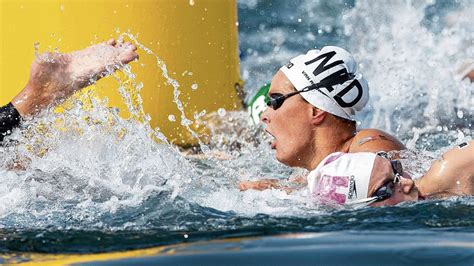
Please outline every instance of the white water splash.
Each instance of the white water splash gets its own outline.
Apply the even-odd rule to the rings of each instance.
[[[443,25],[442,30],[437,34],[422,24],[426,19],[426,10],[431,2],[393,1],[357,1],[356,6],[344,16],[344,32],[350,39],[350,46],[361,65],[361,70],[367,77],[370,83],[371,91],[370,106],[363,119],[363,126],[382,128],[406,137],[413,134],[412,127],[423,128],[452,123],[462,123],[466,127],[474,122],[474,109],[472,102],[474,95],[474,85],[457,77],[456,72],[467,58],[474,58],[474,50],[472,43],[474,32],[468,28],[463,28],[462,24]],[[467,115],[464,120],[457,119],[457,110],[463,110]]]

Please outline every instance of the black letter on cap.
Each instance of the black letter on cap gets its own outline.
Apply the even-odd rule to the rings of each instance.
[[[305,61],[305,65],[308,65],[318,61],[324,58],[322,61],[313,72],[314,76],[316,76],[322,72],[326,70],[341,64],[345,63],[341,60],[336,61],[326,66],[326,63],[337,53],[334,51],[332,51],[321,55],[316,58],[306,62]]]
[[[348,86],[342,90],[336,95],[334,97],[335,101],[342,107],[344,108],[353,106],[362,98],[363,90],[361,85],[357,79],[354,79]],[[351,90],[354,86],[357,87],[358,93],[357,97],[351,102],[349,103],[346,102],[341,98],[345,95]]]

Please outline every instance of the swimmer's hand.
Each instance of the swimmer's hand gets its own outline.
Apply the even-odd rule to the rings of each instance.
[[[239,187],[240,191],[244,191],[252,189],[262,191],[268,189],[274,188],[275,189],[279,189],[281,188],[281,184],[280,184],[278,179],[263,179],[265,180],[253,181],[242,181],[239,183]]]
[[[31,116],[45,109],[45,108],[59,104],[69,97],[75,92],[92,84],[99,79],[109,74],[128,63],[138,58],[136,51],[136,47],[130,43],[118,43],[112,39],[107,42],[95,45],[82,50],[66,54],[54,53],[47,53],[37,56],[31,66],[29,80],[23,91],[14,98],[12,103],[18,111],[22,117]]]
[[[240,181],[239,186],[240,191],[244,191],[252,189],[261,191],[269,189],[277,189],[286,191],[289,194],[295,190],[306,186],[306,178],[302,176],[295,176],[287,180],[273,179],[265,179],[257,181]],[[289,183],[293,184],[290,186],[287,184]],[[285,184],[281,184],[284,182]]]

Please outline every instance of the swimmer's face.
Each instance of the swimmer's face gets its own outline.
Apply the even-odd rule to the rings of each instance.
[[[407,201],[417,201],[419,196],[419,192],[414,182],[409,175],[404,171],[399,183],[394,184],[392,196],[385,200],[373,203],[369,206],[378,206],[395,205],[402,202]],[[372,172],[373,173],[370,180],[368,193],[369,197],[373,196],[376,190],[385,184],[394,180],[394,174],[391,166],[390,161],[384,158],[377,156],[377,157],[374,163],[374,168]]]
[[[274,137],[271,147],[276,150],[276,158],[283,164],[294,167],[306,167],[308,162],[312,159],[313,155],[311,150],[311,146],[313,135],[311,124],[312,106],[299,95],[295,95],[286,99],[280,107],[276,110],[269,107],[262,113],[262,122],[266,124],[266,131]],[[293,86],[283,72],[278,71],[272,80],[268,95],[271,97],[273,96],[284,95],[295,91]]]

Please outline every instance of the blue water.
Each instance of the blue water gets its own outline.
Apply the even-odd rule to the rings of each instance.
[[[238,191],[236,185],[239,180],[263,178],[283,178],[305,172],[300,169],[291,169],[280,164],[275,160],[261,127],[248,125],[245,112],[219,114],[214,136],[209,146],[213,152],[225,153],[225,160],[211,156],[204,159],[183,157],[175,147],[158,144],[149,139],[146,127],[110,115],[98,106],[89,116],[94,123],[76,119],[83,134],[50,130],[45,138],[13,135],[22,143],[0,149],[0,252],[82,253],[132,249],[176,243],[247,236],[264,236],[295,232],[363,232],[368,235],[384,232],[413,237],[420,233],[419,239],[447,231],[450,240],[474,236],[474,199],[470,197],[405,204],[381,208],[367,208],[355,211],[317,208],[309,202],[305,189],[289,195],[279,191]],[[468,58],[474,58],[472,19],[474,1],[277,1],[247,0],[238,2],[241,67],[248,98],[292,57],[309,49],[330,45],[340,45],[353,52],[370,83],[371,97],[368,108],[359,117],[359,126],[380,128],[398,136],[411,150],[402,155],[405,166],[418,178],[442,151],[455,144],[472,138],[474,117],[474,88],[472,84],[455,78],[458,67]],[[39,123],[51,123],[61,113],[33,121],[29,129],[34,133]],[[12,171],[11,166],[21,160],[28,161],[25,171]],[[63,114],[73,120],[84,112],[74,109]],[[122,138],[117,138],[113,133],[126,128],[127,134]],[[38,157],[42,147],[49,151]],[[343,233],[335,240],[345,241]]]

